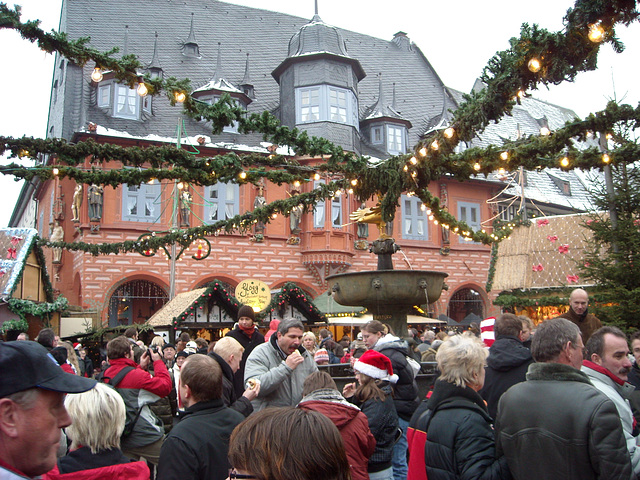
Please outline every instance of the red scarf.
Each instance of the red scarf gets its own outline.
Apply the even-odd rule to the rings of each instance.
[[[583,360],[583,365],[595,371],[605,375],[612,379],[616,383],[623,386],[626,382],[611,372],[607,369],[595,363],[588,360]]]
[[[255,327],[252,323],[252,326],[248,328],[243,328],[239,323],[238,327],[242,332],[250,338],[251,338],[255,330]]]

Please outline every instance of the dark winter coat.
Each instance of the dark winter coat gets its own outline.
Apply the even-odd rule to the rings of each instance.
[[[387,381],[381,387],[387,396],[384,401],[371,399],[361,403],[354,397],[347,399],[349,401],[360,407],[361,411],[365,414],[368,420],[369,428],[376,441],[376,446],[374,451],[369,459],[368,468],[368,472],[378,472],[391,467],[392,463],[393,448],[396,441],[396,435],[398,431],[398,417],[396,412],[394,403],[391,397],[392,390]]]
[[[490,348],[485,371],[485,379],[484,386],[479,393],[486,402],[490,416],[495,419],[497,412],[498,402],[503,393],[512,386],[526,380],[526,373],[529,366],[533,361],[530,350],[523,346],[518,338],[510,336],[498,336]]]
[[[150,476],[149,469],[145,461],[133,461],[124,455],[120,449],[102,450],[93,455],[88,447],[81,447],[60,458],[53,470],[43,476],[43,480],[144,480],[148,480]]]
[[[250,400],[243,396],[238,397],[235,392],[234,386],[233,384],[234,374],[229,364],[224,359],[214,352],[213,351],[208,354],[220,365],[222,371],[223,389],[223,401],[225,406],[241,413],[244,417],[248,417],[253,411],[253,407]]]
[[[226,334],[226,336],[229,336],[235,339],[243,346],[244,350],[241,360],[239,370],[234,375],[234,382],[233,382],[236,395],[238,397],[242,396],[245,389],[244,376],[246,360],[255,347],[265,342],[264,336],[259,331],[256,327],[250,339],[238,326]]]
[[[392,335],[388,334],[378,340],[374,348],[377,351],[388,357],[391,361],[394,374],[398,375],[398,380],[393,386],[393,399],[398,416],[407,421],[410,420],[419,403],[417,384],[412,370],[408,363],[406,358],[409,354],[407,342]]]
[[[515,479],[576,480],[623,480],[632,478],[633,473],[619,415],[614,403],[590,383],[588,376],[569,365],[555,363],[532,363],[527,373],[527,380],[510,388],[500,399],[496,424],[496,448],[499,454],[503,451]]]
[[[592,334],[598,329],[602,327],[602,323],[595,315],[588,313],[588,309],[583,315],[579,315],[569,306],[569,310],[558,317],[568,319],[579,327],[582,337],[583,342],[585,345]]]
[[[161,449],[157,473],[157,480],[226,480],[230,467],[228,459],[229,438],[234,428],[246,418],[241,414],[224,406],[222,399],[218,399],[207,402],[200,402],[187,408],[181,420],[166,437]]]
[[[357,407],[344,399],[340,393],[333,389],[319,389],[304,397],[298,405],[298,408],[320,412],[331,420],[337,427],[343,439],[347,456],[351,470],[352,480],[368,480],[369,476],[367,472],[369,458],[374,452],[376,441],[370,430],[367,416]]]
[[[480,395],[469,387],[458,387],[450,383],[438,380],[435,384],[433,393],[427,402],[427,408],[418,423],[418,429],[426,432],[426,441],[423,454],[425,459],[426,473],[429,480],[479,479],[510,479],[511,475],[504,457],[500,458],[496,455],[494,433],[491,419]],[[418,454],[421,452],[411,452],[411,455]]]
[[[630,403],[634,417],[636,420],[637,425],[640,425],[640,369],[637,363],[634,363],[631,370],[628,375],[628,382],[634,386],[635,390],[628,399]]]

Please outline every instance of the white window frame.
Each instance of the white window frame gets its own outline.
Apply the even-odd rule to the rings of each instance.
[[[97,97],[97,106],[99,107],[106,108],[111,106],[112,98],[112,84],[108,83],[102,84],[102,83],[98,86]]]
[[[316,203],[313,214],[313,225],[315,229],[325,229],[326,211],[326,201],[323,199]],[[320,181],[314,181],[314,189],[326,182]]]
[[[337,195],[332,198],[331,205],[331,224],[334,229],[341,229],[343,226],[343,195]]]
[[[387,152],[390,154],[401,154],[406,153],[406,127],[399,125],[386,125],[387,141]]]
[[[137,120],[140,118],[140,97],[137,93],[137,89],[132,89],[125,85],[115,84],[113,108],[113,116],[116,118],[130,119]],[[127,105],[134,111],[131,113],[119,111],[120,107],[124,108]],[[121,103],[121,98],[125,100]]]
[[[370,140],[372,144],[383,144],[384,142],[383,127],[379,125],[380,126],[375,126],[371,127],[370,136]]]
[[[153,180],[153,183],[143,183],[139,185],[131,185],[136,190],[130,190],[129,185],[125,184],[122,185],[122,217],[123,221],[128,221],[154,223],[159,220],[161,213],[161,186],[158,180]],[[129,213],[130,209],[135,201],[136,213]]]
[[[412,240],[429,240],[429,225],[428,218],[425,212],[422,208],[422,201],[416,196],[401,195],[401,230],[403,239]]]
[[[204,204],[203,221],[207,224],[212,224],[218,221],[231,218],[239,214],[239,185],[232,183],[217,183],[213,185],[205,186],[204,193]],[[211,197],[211,191],[217,192],[217,196],[214,198]],[[215,214],[216,218],[211,218],[212,214]]]
[[[471,202],[458,201],[457,206],[458,220],[465,223],[474,231],[481,230],[481,211],[480,204]],[[466,243],[478,244],[478,242],[462,241]]]
[[[296,114],[296,124],[301,124],[319,122],[330,122],[354,126],[355,128],[359,129],[358,111],[358,104],[356,95],[349,89],[324,84],[297,88],[295,92]],[[308,116],[312,113],[312,117]]]

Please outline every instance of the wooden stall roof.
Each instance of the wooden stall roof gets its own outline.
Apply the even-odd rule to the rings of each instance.
[[[569,286],[577,287],[590,285],[580,275],[579,266],[583,260],[587,239],[591,237],[591,232],[584,225],[591,218],[591,214],[576,214],[533,219],[531,225],[517,227],[509,238],[499,243],[493,286],[494,291],[543,288]]]
[[[202,288],[178,294],[153,315],[149,319],[145,324],[156,327],[168,327],[172,325],[174,317],[176,317],[181,314],[191,306],[208,288]]]
[[[351,314],[356,316],[365,312],[367,308],[360,306],[345,306],[340,304],[334,300],[333,296],[328,294],[331,292],[325,291],[314,299],[313,303],[322,313],[328,317],[331,317],[338,314]]]

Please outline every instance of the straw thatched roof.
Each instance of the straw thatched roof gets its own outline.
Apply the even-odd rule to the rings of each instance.
[[[591,237],[591,232],[584,226],[590,217],[587,213],[534,219],[530,226],[517,227],[508,239],[499,243],[493,287],[495,291],[518,289],[529,289],[568,286],[584,286],[588,284],[580,276],[579,267],[582,263],[587,239]]]
[[[181,314],[191,306],[207,289],[205,287],[191,291],[185,292],[178,294],[162,308],[149,318],[146,324],[157,327],[167,327],[173,325],[173,319]]]

